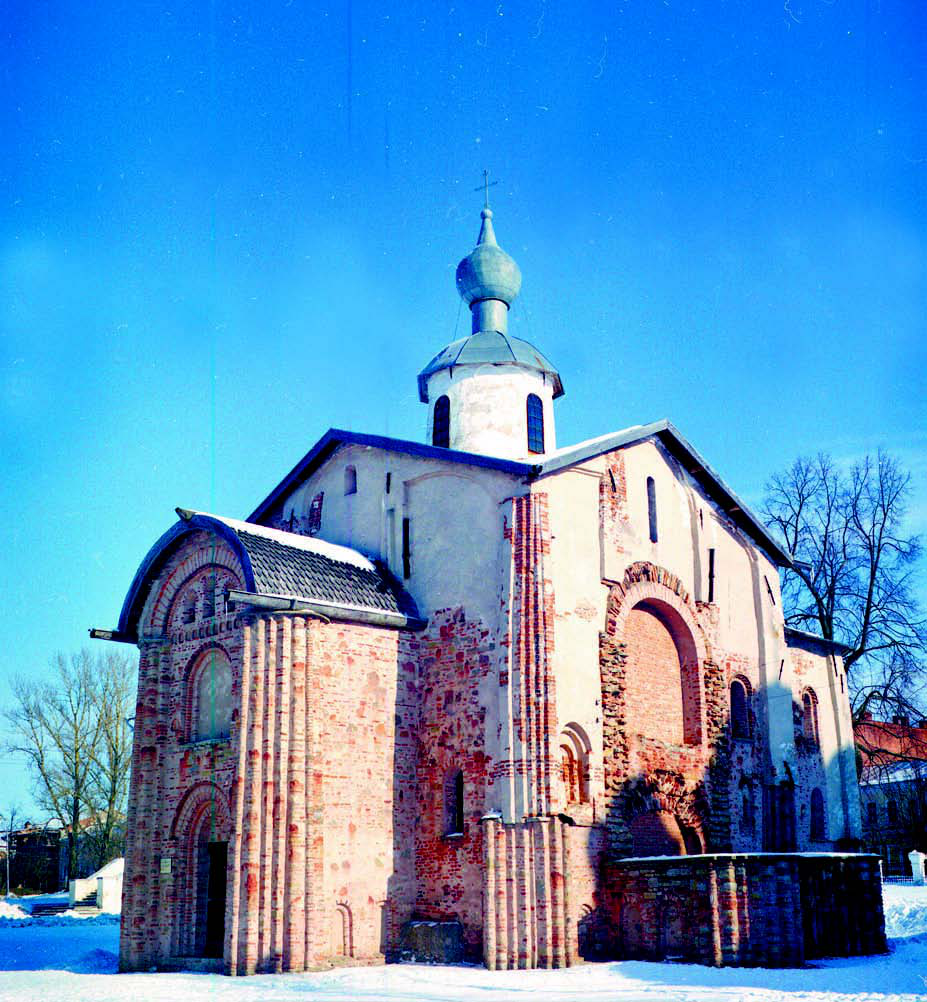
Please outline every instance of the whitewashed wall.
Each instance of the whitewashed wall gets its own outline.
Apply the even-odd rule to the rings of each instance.
[[[450,406],[450,448],[503,458],[538,462],[539,456],[528,453],[526,403],[528,395],[534,393],[542,400],[545,431],[545,453],[556,449],[553,403],[553,384],[542,373],[509,365],[462,365],[433,373],[428,384],[429,397],[426,442],[431,442],[435,401],[442,395],[448,395]]]

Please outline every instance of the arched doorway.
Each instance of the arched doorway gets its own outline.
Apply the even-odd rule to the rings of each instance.
[[[209,958],[221,958],[224,952],[228,849],[228,840],[218,840],[206,818],[204,823],[200,825],[195,850],[194,955]]]
[[[231,827],[227,797],[214,783],[196,784],[185,796],[178,810],[173,829],[179,853],[179,893],[172,937],[175,955],[211,958],[224,957],[227,887],[228,849]]]

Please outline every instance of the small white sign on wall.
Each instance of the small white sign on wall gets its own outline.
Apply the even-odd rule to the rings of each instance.
[[[163,875],[172,873],[172,857],[161,857],[160,862],[160,873]]]

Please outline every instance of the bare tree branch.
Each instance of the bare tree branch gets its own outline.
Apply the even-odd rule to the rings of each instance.
[[[22,676],[12,680],[13,703],[4,713],[12,735],[6,750],[23,755],[30,765],[39,802],[66,827],[68,835],[68,878],[78,875],[78,842],[84,830],[83,820],[89,818],[89,827],[98,839],[96,854],[101,863],[117,848],[127,789],[130,751],[127,720],[131,704],[131,678],[128,659],[118,654],[96,655],[84,649],[68,658],[60,653],[54,657],[55,682],[36,681]]]
[[[764,512],[766,523],[779,532],[800,565],[784,574],[783,599],[787,624],[819,632],[825,639],[842,641],[851,648],[843,659],[850,682],[855,718],[875,707],[897,710],[917,705],[923,686],[924,662],[927,649],[927,622],[916,598],[916,579],[921,553],[920,538],[904,533],[904,519],[911,478],[890,455],[880,452],[875,457],[867,456],[848,470],[841,470],[826,454],[796,460],[789,469],[772,477],[767,485]]]

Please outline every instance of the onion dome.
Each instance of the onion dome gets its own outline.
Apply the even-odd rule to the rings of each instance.
[[[456,270],[456,285],[461,296],[468,306],[483,300],[498,300],[509,306],[519,293],[521,285],[521,272],[514,259],[498,246],[492,224],[493,212],[487,206],[481,212],[482,222],[477,245],[471,253],[461,260]]]

